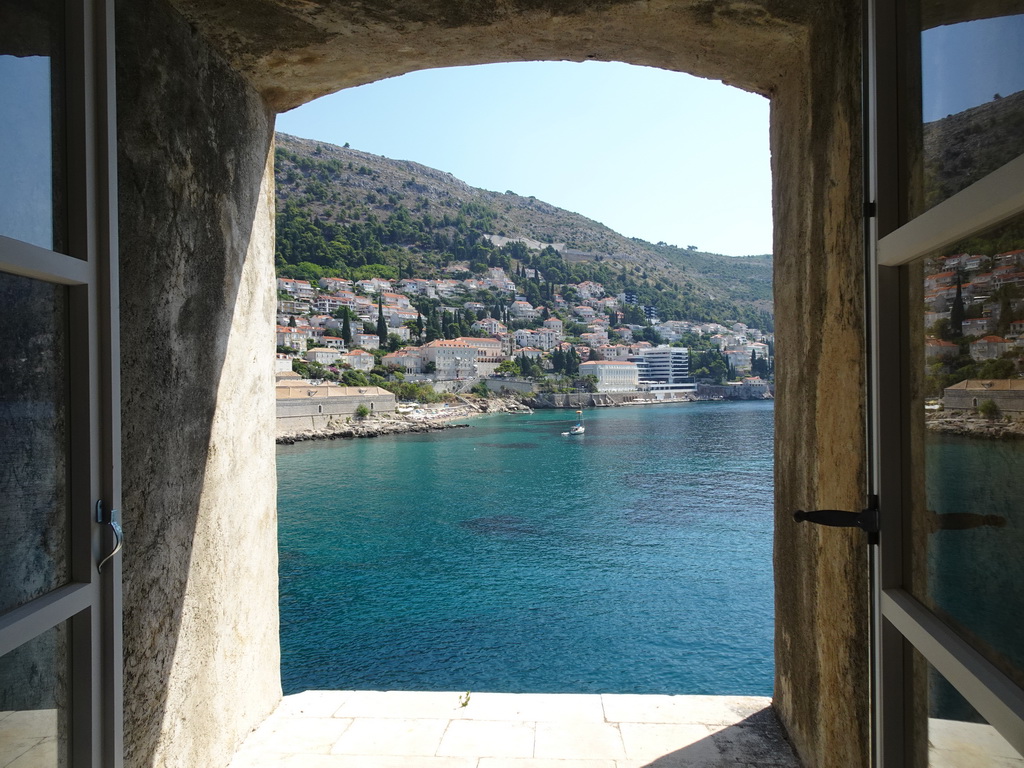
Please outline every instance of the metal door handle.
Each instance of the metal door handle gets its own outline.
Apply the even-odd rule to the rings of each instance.
[[[112,551],[108,554],[98,563],[97,568],[98,573],[102,573],[103,566],[112,559],[123,548],[124,535],[119,520],[120,511],[117,509],[110,510],[109,517],[106,515],[102,500],[96,503],[96,514],[97,522],[108,525],[114,533],[115,539],[115,545]]]
[[[807,511],[799,510],[793,513],[793,517],[796,522],[807,522],[836,527],[858,527],[870,534],[877,533],[879,529],[879,513],[876,500],[872,497],[869,507],[860,512],[853,512],[842,510],[819,510]]]

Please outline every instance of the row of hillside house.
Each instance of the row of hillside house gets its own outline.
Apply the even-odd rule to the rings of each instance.
[[[605,295],[604,287],[599,283],[588,281],[576,284],[575,289],[578,297],[582,299],[599,299]]]
[[[580,304],[573,307],[571,312],[575,315],[583,322],[591,322],[598,316],[598,312],[593,307],[584,304]]]
[[[404,324],[407,320],[415,320],[416,314],[397,311],[384,315],[387,322],[387,331],[389,335],[395,335],[405,342],[411,341],[412,333],[409,327]],[[309,317],[311,327],[321,326],[331,333],[338,334],[342,332],[345,320],[329,316]],[[376,340],[376,334],[367,334],[357,331],[352,333],[353,339],[353,345],[366,346],[359,340],[371,336]],[[350,323],[350,327],[360,328],[362,321]],[[296,325],[302,325],[303,319],[298,317]],[[372,342],[376,347],[377,341]]]
[[[938,362],[949,360],[959,356],[959,345],[953,342],[934,338],[928,338],[925,342],[924,354],[926,366]]]
[[[595,360],[581,363],[579,369],[580,375],[593,375],[597,378],[596,387],[598,393],[636,391],[639,386],[639,368],[636,363],[617,360]]]
[[[1024,380],[1018,379],[1008,380],[965,380],[945,389],[943,393],[943,408],[951,410],[974,410],[987,400],[994,402],[1002,412],[1015,413],[1024,412]]]
[[[493,336],[503,335],[508,333],[508,327],[501,322],[491,317],[486,317],[476,321],[472,325],[473,330],[489,334]]]
[[[428,343],[419,348],[424,365],[433,364],[435,374],[438,379],[467,379],[475,376],[478,370],[476,362],[477,356],[477,349],[462,339],[439,339]]]
[[[397,366],[412,374],[424,374],[428,369],[428,365],[432,364],[435,377],[440,380],[465,379],[493,373],[499,363],[508,358],[502,339],[493,338],[461,337],[453,340],[438,339],[418,347],[407,347],[386,355],[382,359],[383,364]]]
[[[560,331],[547,327],[543,327],[538,329],[517,329],[513,335],[517,347],[521,348],[526,347],[535,347],[546,351],[552,349],[562,341],[563,335]]]
[[[962,254],[946,256],[940,260],[942,269],[947,270],[976,271],[988,263],[987,259],[991,258],[991,267],[999,267],[1024,265],[1024,248],[997,254],[991,257],[987,257],[982,255]]]
[[[357,371],[368,372],[374,368],[375,360],[372,354],[363,350],[346,351],[328,347],[314,347],[309,349],[304,353],[304,357],[307,361],[317,363],[324,366],[330,366],[334,365],[342,367],[346,366]]]
[[[399,291],[407,295],[424,295],[432,297],[451,295],[461,291],[472,291],[490,289],[505,293],[515,293],[515,284],[501,268],[490,268],[486,276],[462,280],[409,278],[398,280],[390,280],[382,278],[372,278],[353,282],[342,278],[328,277],[319,279],[317,287],[322,291],[330,293],[359,290],[366,294],[376,295],[381,293]],[[317,290],[309,281],[289,278],[277,278],[277,289],[299,298],[312,298]]]
[[[974,341],[970,345],[970,357],[976,361],[980,361],[998,359],[1008,352],[1022,351],[1017,342],[993,335],[988,335]],[[1024,338],[1017,340],[1024,342]]]
[[[316,292],[309,281],[286,278],[278,278],[277,283],[277,289],[286,293],[298,299],[312,299]]]
[[[355,283],[339,278],[324,278],[319,282],[322,292],[318,294],[308,281],[278,278],[278,289],[294,297],[290,300],[281,299],[278,309],[279,315],[297,315],[312,311],[330,314],[345,306],[364,320],[371,321],[374,317],[378,300],[382,302],[386,316],[395,311],[413,311],[408,295],[419,293],[434,296],[447,296],[456,291],[441,290],[440,286],[433,286],[434,290],[421,290],[426,283],[458,282],[454,281],[430,281],[411,279],[399,281],[392,291],[390,281],[375,279]],[[616,299],[599,299],[573,308],[581,321],[608,324],[603,311],[605,307],[614,307]],[[544,308],[533,306],[520,296],[509,307],[510,315],[519,320],[532,320],[540,316]],[[476,281],[464,281],[451,287],[476,289],[487,287]],[[483,303],[471,301],[463,303],[463,308],[479,312],[487,308]],[[357,288],[363,292],[356,293]]]
[[[297,350],[303,350],[307,348],[310,341],[316,342],[325,335],[322,328],[314,328],[310,326],[301,326],[291,327],[284,325],[278,325],[276,329],[276,343],[278,347],[285,347]]]
[[[522,320],[526,320],[535,319],[540,316],[540,312],[528,302],[524,300],[517,300],[512,302],[509,308],[509,315],[514,318]]]
[[[994,292],[1006,286],[1024,286],[1024,250],[1014,250],[990,256],[974,254],[960,254],[934,260],[931,264],[932,271],[924,277],[925,324],[930,326],[941,319],[948,319],[958,288],[965,307],[979,306],[981,316],[964,320],[963,331],[965,335],[981,336],[993,331],[1000,319],[1001,303],[991,298]],[[1011,301],[1010,307],[1014,314],[1024,311],[1024,298]]]
[[[580,334],[581,342],[587,346],[592,348],[596,348],[609,343],[609,336],[606,330],[595,330]]]
[[[748,329],[731,333],[719,333],[712,336],[711,340],[736,372],[750,372],[753,358],[767,359],[769,355],[769,344],[761,341],[753,341],[745,334],[750,332]],[[771,340],[771,335],[755,331],[759,337]]]

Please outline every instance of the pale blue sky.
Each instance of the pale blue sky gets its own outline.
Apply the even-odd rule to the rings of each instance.
[[[922,36],[923,102],[923,118],[927,123],[993,100],[995,94],[1007,96],[1024,89],[1024,14],[977,20],[939,27],[925,31]]]
[[[615,63],[532,62],[422,71],[339,92],[279,116],[276,127],[282,132],[354,148],[395,159],[411,160],[448,172],[476,187],[529,195],[600,221],[625,235],[731,255],[770,254],[772,245],[771,189],[767,99],[722,84],[662,70]]]

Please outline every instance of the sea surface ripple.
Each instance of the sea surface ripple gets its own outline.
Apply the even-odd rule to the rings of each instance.
[[[772,481],[773,408],[770,402],[691,404],[587,410],[585,436],[564,437],[572,411],[480,417],[465,430],[278,447],[282,671],[285,694],[308,689],[464,690],[513,692],[642,693],[771,695],[773,674]]]

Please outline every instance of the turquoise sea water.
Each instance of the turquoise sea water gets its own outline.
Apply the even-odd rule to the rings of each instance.
[[[770,402],[692,404],[588,410],[584,437],[562,437],[574,414],[570,411],[479,417],[468,428],[428,434],[280,446],[278,455],[281,598],[282,675],[286,694],[307,689],[481,690],[511,692],[615,692],[771,695],[773,674],[772,491],[772,406]]]

